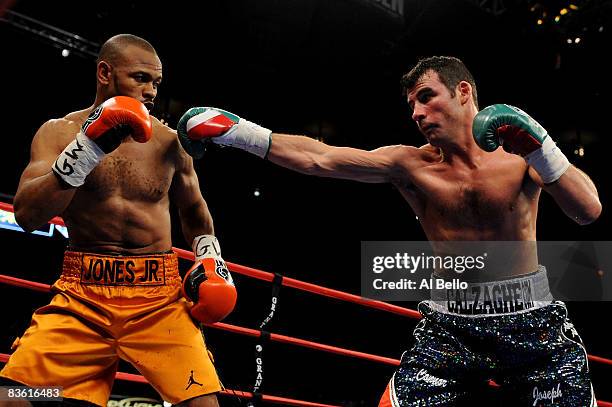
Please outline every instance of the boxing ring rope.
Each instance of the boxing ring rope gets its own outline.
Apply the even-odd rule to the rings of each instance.
[[[588,360],[592,362],[609,365],[612,365],[612,360],[597,356],[587,354]]]
[[[304,291],[319,295],[337,299],[342,301],[354,303],[368,307],[416,319],[420,319],[420,315],[418,311],[401,307],[383,302],[365,298],[352,294],[305,282],[288,277],[283,276],[282,285]],[[269,282],[273,282],[274,274],[253,268],[230,262],[226,262],[229,270],[238,274]],[[194,254],[189,251],[172,247],[178,256],[183,259],[194,261]]]
[[[376,355],[324,344],[274,333],[270,333],[269,339],[275,342],[284,343],[331,353],[367,360],[394,366],[399,366],[400,360]],[[0,274],[0,283],[31,289],[36,291],[47,292],[51,291],[50,285],[17,278]],[[260,337],[262,331],[245,327],[219,322],[211,324],[203,324],[208,327],[252,337]]]
[[[269,333],[269,339],[274,342],[285,343],[325,352],[337,354],[394,366],[399,366],[400,360],[334,346],[315,342],[293,337],[273,333]],[[48,292],[52,289],[50,285],[30,281],[0,274],[0,283],[2,283],[44,292]],[[261,331],[254,329],[219,322],[211,324],[205,324],[206,326],[251,337],[261,337]],[[587,355],[588,359],[593,362],[604,364],[612,366],[612,360],[597,356]],[[489,385],[496,387],[500,387],[493,381],[489,381]],[[606,406],[605,402],[600,402],[602,406]],[[612,407],[611,402],[608,407]]]
[[[323,404],[305,401],[281,397],[262,394],[262,401],[270,402],[270,403],[287,405],[291,406],[312,407],[342,407],[338,405]],[[144,377],[140,375],[121,372],[118,372],[114,375],[116,379],[121,380],[147,384],[149,383]],[[253,393],[241,391],[224,389],[219,392],[222,394],[230,396],[235,396],[248,399],[253,398]],[[7,362],[10,356],[10,355],[0,353],[0,362]]]
[[[17,278],[12,276],[0,275],[0,282],[5,284],[19,287],[26,288],[36,291],[43,292],[50,292],[51,288],[50,284],[45,284],[31,281]]]
[[[311,293],[361,305],[409,317],[415,319],[420,319],[420,314],[415,310],[405,308],[379,301],[367,299],[356,295],[305,282],[287,277],[283,277],[282,285]],[[230,271],[253,278],[269,282],[273,282],[274,274],[253,268],[225,261]],[[194,253],[180,248],[172,247],[178,256],[183,259],[194,261]],[[47,223],[66,227],[63,220],[59,217],[55,217]],[[14,212],[13,206],[4,202],[0,202],[0,210]]]
[[[379,301],[365,299],[356,295],[286,277],[283,277],[282,285],[319,295],[346,301],[416,319],[422,318],[418,311],[397,306]],[[326,352],[338,354],[395,366],[400,364],[399,360],[338,347],[274,333],[270,333],[270,340],[282,343],[287,343]],[[227,262],[228,268],[233,272],[272,283],[275,274],[233,263]],[[36,291],[47,292],[51,291],[51,285],[39,283],[0,274],[0,283],[31,289]],[[260,337],[262,331],[219,322],[205,325],[210,327],[253,337]],[[262,400],[274,403],[287,403],[287,405],[312,406],[329,406],[329,405],[307,402],[264,395]],[[129,380],[146,383],[146,379],[141,376],[118,372],[116,378],[124,380]],[[194,261],[194,254],[186,250],[172,247],[179,258]],[[612,360],[597,356],[586,355],[591,362],[612,365]],[[253,393],[230,390],[222,393],[242,397],[251,398]],[[0,201],[0,210],[13,212],[13,206]],[[66,226],[61,218],[55,217],[49,223],[61,226]],[[601,401],[597,401],[601,407],[612,407],[612,403]],[[8,355],[0,354],[0,361],[8,361]],[[494,387],[496,383],[490,382]]]
[[[350,356],[360,359],[368,360],[394,366],[399,366],[400,360],[352,350],[310,341],[303,339],[272,333],[270,333],[270,339],[274,342],[286,343],[303,347],[341,355]],[[48,284],[38,283],[34,281],[24,280],[20,278],[0,274],[0,283],[6,284],[18,287],[27,288],[35,291],[50,292],[52,287]],[[213,324],[206,324],[206,326],[226,331],[254,337],[261,337],[261,331],[254,329],[228,324],[222,322],[218,322]],[[600,357],[600,356],[587,355],[590,361],[607,365],[612,366],[612,360]]]

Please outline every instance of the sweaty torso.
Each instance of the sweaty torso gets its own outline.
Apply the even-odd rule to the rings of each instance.
[[[171,249],[171,232],[169,206],[169,190],[175,171],[178,152],[178,144],[175,134],[157,120],[153,118],[153,135],[147,143],[138,143],[128,136],[117,149],[106,156],[103,160],[88,176],[84,185],[77,190],[72,201],[62,215],[69,231],[71,247],[82,251],[105,252],[132,254],[163,252]],[[69,127],[74,127],[72,136],[69,131],[66,146],[78,131],[87,116],[87,111],[79,111],[65,116]]]
[[[440,161],[440,156],[436,149],[426,145],[417,156],[418,164],[406,163],[406,175],[394,181],[395,185],[414,210],[429,240],[434,242],[465,241],[536,241],[536,221],[539,195],[541,190],[529,177],[526,163],[521,157],[506,153],[501,149],[486,155],[476,168],[469,168],[464,165],[453,165],[445,161]],[[537,261],[530,244],[517,248],[525,251],[524,256],[517,252],[501,263],[508,265],[507,273],[513,275],[535,271]],[[410,160],[415,159],[414,155],[405,159]]]

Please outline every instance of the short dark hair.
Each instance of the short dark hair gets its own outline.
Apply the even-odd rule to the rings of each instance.
[[[121,57],[123,50],[128,46],[135,46],[153,53],[153,54],[157,54],[155,48],[146,40],[140,37],[130,34],[118,34],[108,39],[102,46],[99,52],[98,57],[96,62],[98,63],[103,60],[112,64],[117,63]]]
[[[434,56],[420,59],[417,64],[406,74],[401,79],[402,92],[405,96],[415,85],[429,70],[437,73],[441,81],[450,92],[453,98],[455,95],[455,89],[459,82],[464,81],[468,82],[472,87],[473,100],[478,109],[478,105],[477,90],[475,81],[472,75],[463,62],[459,59],[455,57],[445,56]]]

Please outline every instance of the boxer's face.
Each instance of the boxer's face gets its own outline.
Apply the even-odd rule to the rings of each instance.
[[[437,73],[433,71],[428,71],[418,80],[413,88],[409,90],[407,97],[408,103],[412,110],[412,118],[417,125],[420,131],[426,138],[429,143],[435,146],[452,137],[458,130],[461,104],[458,97],[452,96],[450,91],[440,80]]]
[[[150,110],[152,109],[159,85],[162,79],[162,66],[161,62],[156,54],[147,50],[134,46],[128,46],[122,54],[118,61],[110,69],[111,74],[107,89],[108,97],[118,96],[119,95],[132,97],[142,102]]]

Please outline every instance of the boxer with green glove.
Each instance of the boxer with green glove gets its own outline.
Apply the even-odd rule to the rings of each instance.
[[[300,173],[372,183],[391,183],[411,207],[429,240],[434,242],[515,241],[520,250],[504,251],[496,261],[500,266],[497,274],[485,269],[475,272],[466,289],[432,291],[431,300],[420,302],[418,309],[424,318],[414,332],[415,341],[411,349],[405,353],[380,402],[379,407],[489,405],[492,401],[474,399],[488,379],[495,379],[505,392],[508,405],[525,407],[549,403],[560,407],[595,406],[584,348],[578,335],[573,334],[565,305],[552,299],[545,267],[539,265],[536,250],[527,250],[535,242],[539,199],[542,191],[549,193],[566,215],[581,225],[596,221],[602,208],[595,186],[586,175],[570,164],[542,127],[521,110],[505,105],[494,105],[479,112],[475,80],[461,60],[451,57],[431,57],[422,60],[402,78],[411,118],[427,141],[422,146],[394,145],[368,151],[356,148],[331,146],[306,136],[274,133],[224,110],[205,107],[191,108],[183,116],[178,125],[179,138],[185,150],[196,157],[202,153],[204,142],[239,148]],[[366,106],[354,120],[379,120],[380,106]],[[435,276],[449,281],[458,275],[444,270],[435,270]],[[511,302],[508,293],[493,301],[490,294],[503,292],[517,294],[520,301]],[[363,218],[376,220],[376,214],[363,204]],[[530,287],[526,292],[518,292],[518,287]]]

